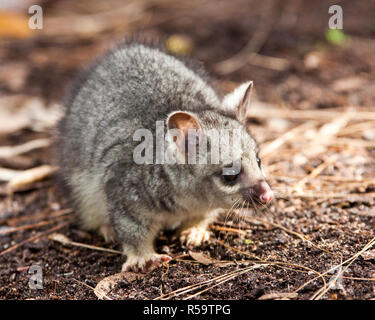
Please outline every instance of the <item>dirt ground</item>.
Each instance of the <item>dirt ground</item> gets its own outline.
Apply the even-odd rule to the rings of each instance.
[[[184,1],[55,0],[39,1],[44,13],[44,30],[26,30],[21,27],[27,11],[21,7],[13,14],[0,12],[0,22],[13,21],[0,35],[0,148],[0,200],[0,299],[208,299],[375,299],[375,58],[375,2],[371,1],[219,1]],[[97,235],[82,230],[74,223],[74,214],[67,200],[58,189],[53,168],[51,138],[57,110],[67,86],[80,68],[116,40],[136,33],[145,38],[166,42],[170,51],[187,52],[204,63],[219,88],[226,93],[243,81],[251,79],[255,84],[255,98],[250,127],[260,146],[263,166],[278,197],[270,207],[257,211],[242,207],[227,222],[224,216],[211,226],[213,234],[211,243],[190,250],[176,242],[171,235],[161,235],[157,242],[157,251],[171,254],[173,259],[170,263],[145,275],[129,273],[118,274],[125,259],[116,252],[100,251],[86,245],[115,250],[121,248],[106,243]],[[332,40],[328,32],[328,7],[332,4],[341,4],[344,14],[344,30],[340,41]],[[15,179],[25,170],[46,165],[37,181],[20,185]],[[39,264],[43,273],[43,289],[30,289],[28,268]],[[32,141],[39,141],[31,150],[18,151],[14,147]],[[7,152],[3,146],[12,146]]]

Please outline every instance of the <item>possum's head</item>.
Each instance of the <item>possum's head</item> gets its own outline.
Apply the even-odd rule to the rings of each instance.
[[[168,129],[170,140],[175,147],[172,152],[180,163],[185,163],[185,173],[184,178],[186,187],[189,191],[186,196],[190,197],[192,193],[195,199],[202,199],[205,205],[211,207],[231,208],[237,201],[241,205],[245,200],[250,205],[268,204],[273,198],[273,193],[265,179],[258,153],[258,149],[255,141],[248,131],[246,120],[247,111],[250,106],[250,101],[252,81],[242,85],[223,99],[221,110],[205,110],[192,113],[180,111],[174,112],[168,117]]]

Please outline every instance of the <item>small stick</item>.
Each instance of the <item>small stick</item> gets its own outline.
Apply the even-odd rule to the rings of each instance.
[[[319,177],[317,178],[311,178],[313,179],[330,181],[335,182],[346,182],[351,183],[349,182],[358,183],[375,183],[375,179],[368,179],[361,177],[351,177],[335,176],[323,175],[319,175]],[[273,176],[278,178],[287,180],[292,179],[301,179],[305,176],[300,175],[296,175],[292,176],[293,175],[287,176],[283,175],[279,175],[276,173],[274,173]]]
[[[29,224],[17,227],[13,227],[13,228],[9,230],[5,230],[1,231],[0,229],[0,236],[3,235],[10,234],[18,231],[22,231],[35,228],[39,228],[44,226],[49,225],[61,220],[66,220],[67,217],[72,216],[72,214],[61,217],[55,217],[55,218],[48,221],[44,221],[32,224]]]
[[[0,251],[0,256],[2,256],[8,253],[17,249],[22,246],[28,242],[34,241],[49,234],[50,233],[58,230],[63,228],[71,223],[71,221],[69,221],[69,222],[61,224],[50,229],[44,232],[38,234],[25,240],[20,242],[9,248],[1,252]]]
[[[251,254],[247,252],[241,250],[231,246],[225,243],[224,241],[220,240],[215,240],[215,242],[225,247],[234,251],[250,257],[255,259],[259,261],[262,261],[262,259],[253,254]]]
[[[66,246],[67,245],[86,248],[88,249],[106,252],[123,255],[121,254],[124,254],[120,251],[115,250],[96,246],[86,244],[72,241],[68,238],[65,236],[61,234],[53,234],[49,236],[49,239],[60,243]]]
[[[326,284],[325,278],[324,278],[323,274],[322,274],[315,270],[311,268],[301,265],[287,262],[279,261],[274,261],[264,260],[257,257],[256,256],[243,251],[228,245],[221,241],[218,240],[214,241],[221,245],[232,250],[251,257],[254,258],[254,257],[258,260],[253,262],[256,263],[263,263],[277,266],[281,268],[285,268],[285,266],[290,266],[307,270],[314,273],[318,275],[316,278],[321,278],[324,284]],[[298,270],[293,270],[296,271]]]
[[[241,270],[237,270],[237,272],[232,275],[229,275],[229,276],[206,288],[183,299],[186,300],[191,299],[209,290],[237,277],[240,275],[261,267],[263,266],[267,266],[267,264],[256,264],[256,265],[248,267],[246,267]],[[213,279],[214,281],[216,280],[214,279]]]
[[[251,222],[251,219],[261,222],[265,224],[269,224],[290,234],[295,236],[308,243],[312,246],[322,251],[334,256],[336,256],[338,255],[334,253],[324,249],[315,244],[311,241],[307,239],[301,234],[292,230],[288,229],[283,226],[279,224],[264,220],[260,218],[253,217],[250,219],[246,219],[247,222]]]
[[[8,192],[12,193],[13,192],[17,189],[24,186],[43,179],[50,176],[53,173],[58,169],[57,167],[53,167],[49,165],[44,165],[37,167],[20,172],[20,173],[8,182],[7,187]]]
[[[23,221],[28,221],[32,220],[36,221],[44,219],[49,219],[58,217],[72,213],[73,209],[67,208],[69,209],[63,209],[47,213],[40,213],[40,212],[33,215],[30,215],[12,218],[7,219],[6,221],[8,225],[13,225]]]
[[[24,172],[20,170],[16,170],[5,168],[0,168],[0,181],[9,181],[15,178],[21,173]]]
[[[245,235],[247,234],[246,231],[238,229],[227,227],[222,227],[218,226],[210,225],[210,229],[217,230],[225,232],[237,233],[238,234]]]
[[[0,147],[0,158],[9,158],[23,154],[31,151],[37,149],[48,147],[50,144],[50,140],[48,139],[36,139],[17,146],[4,146]]]
[[[264,108],[260,113],[258,109],[249,110],[248,117],[255,118],[265,119],[274,118],[279,118],[299,120],[314,120],[318,121],[334,119],[343,116],[343,111],[337,111],[337,109],[315,110],[305,110],[283,109],[268,109]],[[351,118],[350,120],[375,120],[375,112],[367,111],[363,111],[357,110],[353,107],[350,114]]]
[[[322,163],[317,167],[313,170],[306,176],[297,182],[293,188],[292,187],[292,191],[297,191],[297,193],[302,193],[302,189],[305,184],[311,179],[316,177],[318,175],[325,169],[333,162],[338,158],[336,157],[338,156],[334,155],[330,157],[329,157]]]
[[[263,145],[260,152],[261,157],[264,157],[273,152],[302,132],[312,127],[315,124],[312,122],[307,122],[293,128],[271,142],[269,142]]]
[[[366,251],[368,250],[375,245],[375,237],[374,237],[365,245],[363,249],[362,249],[351,257],[343,262],[342,262],[337,266],[334,267],[335,269],[342,266],[347,263],[349,263],[343,269],[338,272],[336,276],[330,284],[331,284],[335,283],[340,276],[343,275],[353,262],[362,254]],[[330,289],[329,285],[328,287],[326,283],[322,288],[315,293],[310,299],[312,300],[319,299]],[[334,268],[330,268],[326,273],[327,273],[333,269]]]
[[[341,131],[338,135],[339,136],[349,135],[365,131],[365,130],[374,129],[375,127],[375,122],[373,121],[367,121],[369,122],[364,122],[356,123],[346,127],[346,128]]]
[[[330,198],[345,198],[353,201],[357,198],[361,199],[365,197],[369,197],[367,198],[372,199],[375,197],[375,193],[344,193],[324,192],[317,193],[315,192],[311,193],[307,193],[303,192],[305,193],[297,194],[293,195],[293,197],[310,198],[319,198],[323,199]]]
[[[229,273],[226,273],[210,279],[209,280],[205,280],[195,284],[189,285],[185,287],[181,288],[169,293],[165,294],[154,299],[155,300],[164,300],[169,299],[173,297],[176,297],[194,290],[205,286],[213,282],[222,280],[240,272],[248,269],[254,267],[252,266],[248,267],[246,267],[240,270],[235,270]]]
[[[258,53],[254,53],[249,57],[248,62],[249,64],[266,68],[273,70],[279,71],[283,71],[289,68],[291,64],[287,59],[283,58],[261,55]]]

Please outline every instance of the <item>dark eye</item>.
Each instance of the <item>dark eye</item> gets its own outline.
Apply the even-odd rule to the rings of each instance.
[[[256,160],[260,169],[261,166],[261,160],[258,155],[257,153],[256,158]]]
[[[232,185],[236,183],[239,177],[241,172],[235,173],[237,172],[233,169],[229,169],[226,173],[227,174],[222,174],[222,178],[224,182],[224,183]],[[233,174],[231,174],[231,171],[233,171]]]

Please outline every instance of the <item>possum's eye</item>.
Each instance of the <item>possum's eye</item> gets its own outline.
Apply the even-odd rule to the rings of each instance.
[[[259,167],[260,169],[261,167],[261,160],[258,155],[258,152],[256,155],[256,160]]]
[[[226,174],[222,174],[222,179],[224,183],[230,185],[234,185],[238,180],[241,172],[237,172],[237,170],[233,169],[227,169],[227,170]],[[232,173],[234,174],[231,174]]]

